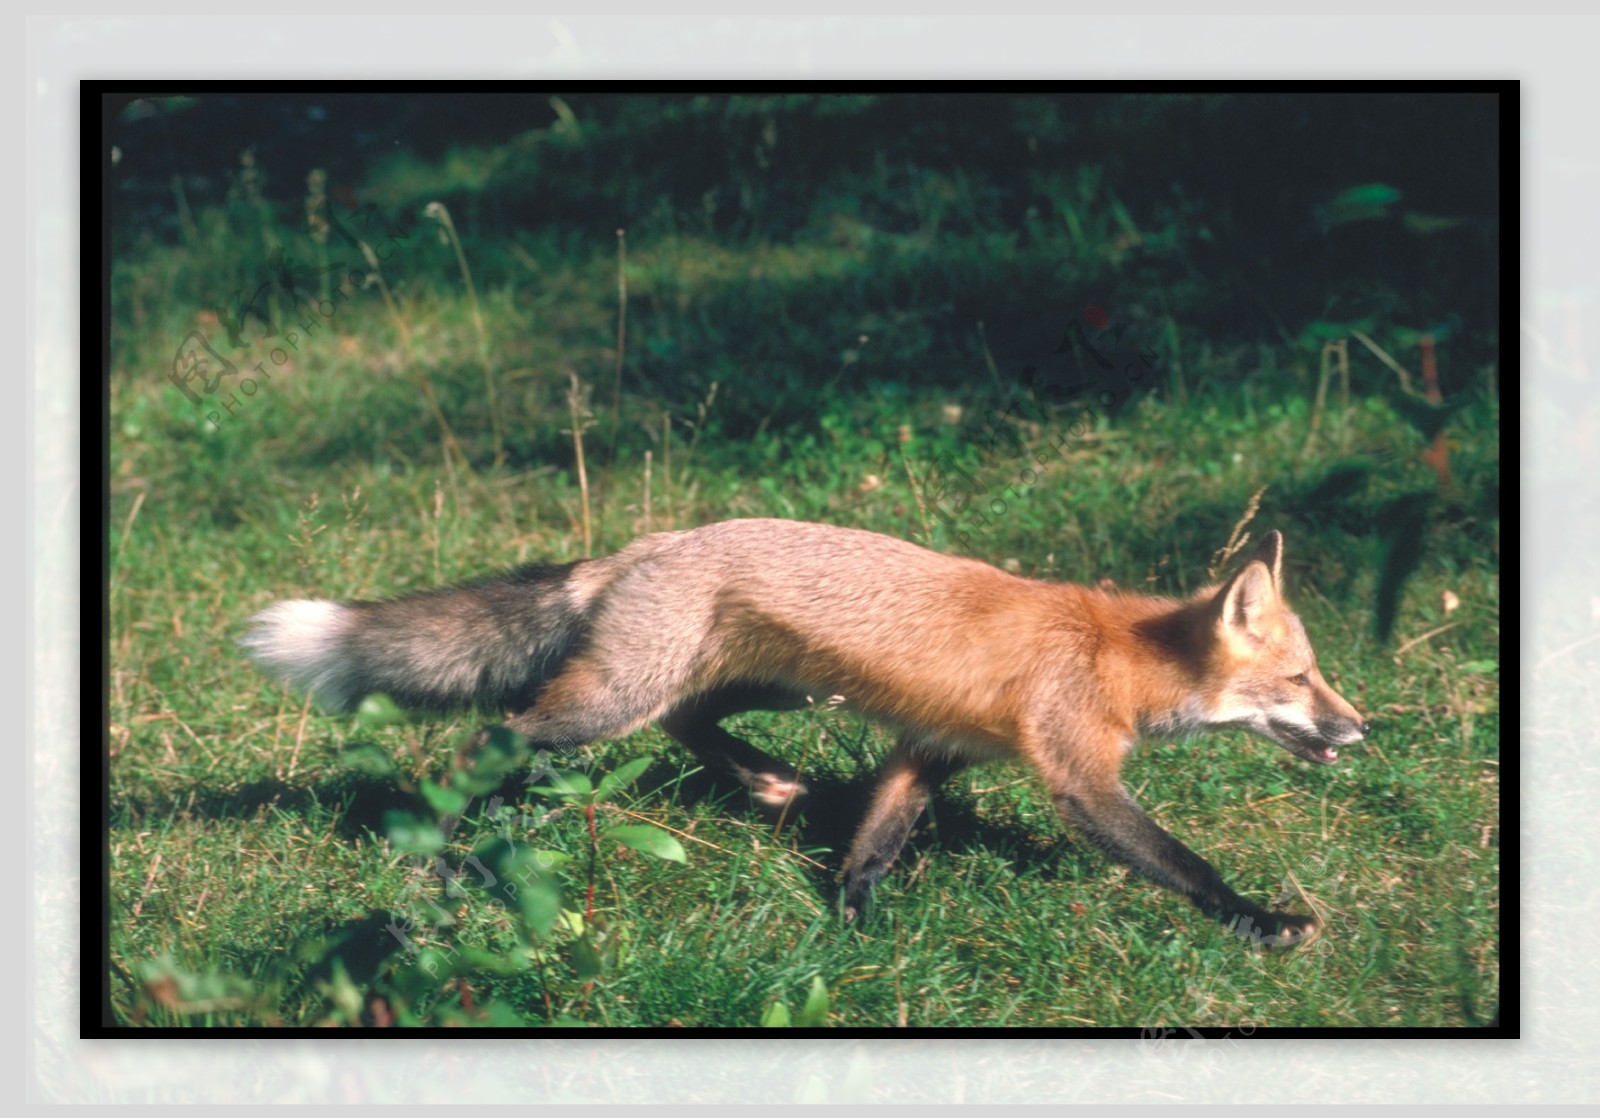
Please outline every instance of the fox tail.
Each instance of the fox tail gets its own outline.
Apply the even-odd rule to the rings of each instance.
[[[592,597],[572,576],[577,564],[536,564],[503,575],[387,601],[294,600],[278,602],[249,620],[250,629],[240,642],[249,656],[270,676],[312,695],[322,707],[335,714],[351,710],[368,694],[382,691],[406,708],[445,710],[474,706],[505,710],[531,707],[541,688],[586,639]]]

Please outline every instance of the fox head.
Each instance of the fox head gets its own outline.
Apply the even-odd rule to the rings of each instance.
[[[1206,614],[1211,629],[1214,672],[1209,676],[1218,686],[1208,698],[1207,724],[1240,727],[1262,735],[1300,757],[1319,764],[1333,764],[1338,758],[1338,747],[1363,740],[1370,725],[1322,676],[1304,627],[1282,598],[1283,537],[1275,530],[1268,533],[1247,563],[1214,594]]]

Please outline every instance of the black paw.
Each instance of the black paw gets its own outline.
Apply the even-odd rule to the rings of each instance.
[[[1320,924],[1315,917],[1285,913],[1259,912],[1240,915],[1230,927],[1234,935],[1256,947],[1283,949],[1296,947],[1313,941],[1320,931]]]
[[[1268,947],[1291,948],[1306,944],[1315,939],[1320,932],[1320,923],[1315,917],[1281,913],[1272,915],[1276,926],[1274,938],[1266,941]]]
[[[848,870],[845,875],[842,896],[842,911],[845,922],[850,923],[865,915],[869,910],[874,886],[883,875],[886,868],[869,866],[856,870]]]
[[[792,777],[782,774],[763,773],[752,775],[747,784],[753,798],[765,808],[779,810],[794,806],[803,800],[808,792],[807,787]]]

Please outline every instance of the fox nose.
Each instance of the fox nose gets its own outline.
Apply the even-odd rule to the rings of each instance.
[[[1371,726],[1370,721],[1364,720],[1360,724],[1359,728],[1361,736],[1364,737],[1370,732]]]

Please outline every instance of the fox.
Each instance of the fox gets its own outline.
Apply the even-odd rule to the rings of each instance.
[[[1060,814],[1112,858],[1181,896],[1243,937],[1274,947],[1304,943],[1320,931],[1317,917],[1269,910],[1232,891],[1214,867],[1141,811],[1118,776],[1124,757],[1141,740],[1229,728],[1253,731],[1313,765],[1331,765],[1370,732],[1369,722],[1324,679],[1304,627],[1283,597],[1283,536],[1270,530],[1230,579],[1179,599],[1033,579],[867,530],[780,519],[739,519],[643,536],[612,555],[559,564],[545,563],[385,601],[282,600],[251,618],[241,644],[260,669],[336,714],[376,692],[419,710],[495,709],[535,749],[563,749],[624,736],[654,721],[714,776],[741,786],[770,811],[801,801],[809,792],[796,769],[725,730],[721,722],[749,710],[797,711],[823,695],[897,733],[842,867],[842,916],[854,922],[906,843],[933,790],[967,766],[999,761],[1024,762],[1042,780]]]

